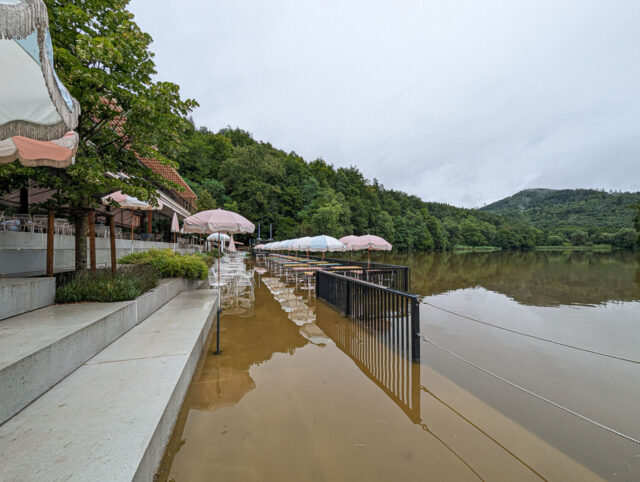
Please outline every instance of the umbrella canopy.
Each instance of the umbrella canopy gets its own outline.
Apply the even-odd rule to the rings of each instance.
[[[232,238],[228,235],[223,233],[212,233],[214,234],[210,234],[207,238],[208,241],[213,241],[217,242],[221,241],[226,242],[230,240]]]
[[[156,207],[146,202],[132,196],[125,194],[120,191],[117,191],[101,198],[102,203],[105,205],[111,205],[112,201],[119,204],[120,208],[125,209],[139,210],[146,211],[159,210],[163,208],[163,205],[160,201]]]
[[[309,249],[310,243],[312,239],[312,238],[307,236],[294,240],[289,248],[296,251],[306,251]]]
[[[263,244],[259,244],[253,247],[255,248],[252,249],[259,250],[263,250],[265,245]]]
[[[219,209],[203,211],[185,218],[183,225],[186,232],[203,233],[208,233],[223,232],[232,234],[241,233],[252,233],[255,229],[255,225],[239,214],[233,212]]]
[[[321,235],[312,238],[309,244],[309,251],[318,252],[327,252],[344,251],[347,249],[345,245],[337,239],[330,236],[325,235]]]
[[[68,132],[64,137],[51,141],[40,141],[21,136],[14,136],[6,139],[0,140],[0,164],[8,163],[19,160],[22,165],[30,167],[37,167],[42,166],[58,168],[65,168],[74,163],[76,153],[78,145],[78,135],[74,132]]]
[[[351,244],[357,240],[359,239],[359,237],[354,235],[350,235],[348,236],[344,236],[338,240],[347,246],[347,250],[351,250]]]
[[[351,249],[356,250],[364,250],[387,251],[391,251],[392,245],[384,239],[380,237],[373,235],[363,235],[365,236],[356,237],[356,239],[350,243]]]
[[[174,212],[171,224],[171,232],[174,233],[178,233],[180,232],[180,228],[178,218],[176,213]]]
[[[0,141],[11,140],[0,147],[4,152],[0,157],[3,163],[17,160],[31,166],[65,167],[72,163],[79,137],[65,134],[77,127],[80,107],[57,77],[53,65],[53,50],[48,25],[47,8],[42,0],[0,0],[0,71],[12,74],[0,76],[0,90],[4,99],[0,111]],[[37,141],[58,141],[42,144],[29,144],[19,137],[24,137]]]

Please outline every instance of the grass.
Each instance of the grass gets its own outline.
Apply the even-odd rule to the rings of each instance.
[[[578,251],[601,252],[609,252],[613,249],[610,245],[607,244],[603,245],[581,246],[566,245],[558,246],[536,246],[534,250],[545,251]]]
[[[500,247],[490,246],[473,246],[457,245],[453,247],[453,252],[489,252],[500,251],[501,249]]]
[[[148,266],[133,266],[119,269],[115,274],[108,268],[65,275],[59,277],[56,292],[56,303],[71,303],[87,301],[98,302],[112,302],[132,300],[149,290],[157,286],[159,277],[156,271]]]
[[[190,279],[206,279],[209,267],[213,262],[215,254],[211,253],[177,254],[170,249],[163,250],[151,250],[143,252],[129,254],[117,261],[121,264],[138,265],[146,265],[155,269],[159,276],[164,278],[173,277],[180,277]]]

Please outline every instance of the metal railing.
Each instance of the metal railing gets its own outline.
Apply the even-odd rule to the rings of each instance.
[[[325,257],[324,261],[362,267],[364,271],[363,280],[374,282],[396,290],[408,292],[410,289],[410,268],[406,266],[372,262],[330,258]],[[321,260],[324,258],[317,256],[309,256],[308,259]]]
[[[420,325],[419,296],[327,271],[316,271],[316,292],[317,298],[322,299],[346,316],[360,322],[382,339],[383,343],[390,345],[396,352],[410,360],[420,361]]]

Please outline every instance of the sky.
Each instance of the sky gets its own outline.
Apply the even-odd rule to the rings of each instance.
[[[152,36],[159,79],[179,83],[183,96],[196,99],[200,105],[193,115],[196,123],[215,131],[226,126],[239,127],[287,152],[294,151],[309,161],[320,158],[338,167],[355,165],[369,180],[375,178],[387,188],[406,191],[423,199],[476,208],[528,188],[602,188],[607,190],[640,191],[640,1],[632,0],[185,0],[181,2],[161,0],[132,0],[130,8],[141,28]]]

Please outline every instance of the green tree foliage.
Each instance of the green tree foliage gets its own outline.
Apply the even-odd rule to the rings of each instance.
[[[216,202],[208,191],[203,190],[198,194],[197,207],[197,211],[202,211],[211,210],[216,208]]]
[[[544,238],[544,232],[521,223],[508,222],[504,217],[476,210],[464,209],[437,203],[426,203],[417,197],[402,192],[385,189],[377,180],[368,181],[356,167],[336,168],[321,159],[308,163],[294,152],[287,153],[275,148],[271,144],[255,141],[247,131],[228,127],[216,133],[191,125],[185,141],[186,155],[173,158],[180,163],[181,173],[197,193],[208,192],[219,206],[238,211],[253,221],[261,221],[265,226],[273,222],[275,238],[282,239],[306,235],[327,234],[337,237],[349,234],[376,234],[390,241],[396,248],[408,251],[447,250],[456,245],[467,244],[472,246],[495,245],[508,249],[532,247]]]
[[[623,228],[631,228],[633,221],[634,211],[633,206],[640,203],[640,193],[619,192],[615,193],[591,189],[562,190],[540,189],[529,189],[484,207],[482,211],[490,213],[500,214],[506,217],[512,222],[518,222],[534,226],[552,235],[570,238],[573,232],[580,231],[586,233],[593,243],[599,244],[593,236],[602,233],[615,233]]]

